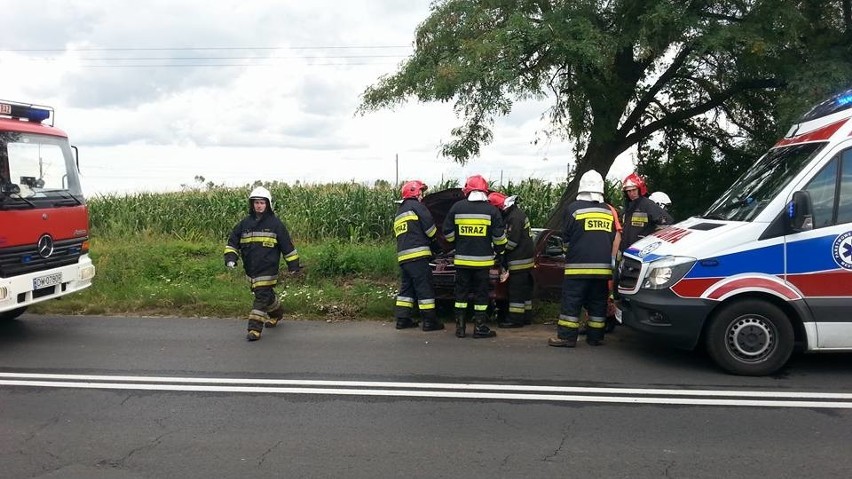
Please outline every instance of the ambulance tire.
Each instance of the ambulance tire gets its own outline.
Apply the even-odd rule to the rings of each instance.
[[[714,317],[706,332],[706,345],[708,353],[719,366],[732,374],[751,376],[761,376],[771,374],[782,368],[791,356],[794,345],[794,331],[789,319],[780,308],[766,301],[754,299],[746,299],[724,306]]]
[[[27,308],[26,306],[3,312],[0,312],[0,321],[9,321],[13,320],[17,318],[25,312]]]

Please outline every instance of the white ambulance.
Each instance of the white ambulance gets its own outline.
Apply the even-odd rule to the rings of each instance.
[[[620,267],[620,307],[624,323],[634,329],[654,336],[676,347],[691,349],[703,344],[717,364],[731,373],[746,375],[767,375],[784,367],[795,347],[807,352],[852,351],[852,89],[818,104],[701,216],[694,217],[642,239],[627,249]]]

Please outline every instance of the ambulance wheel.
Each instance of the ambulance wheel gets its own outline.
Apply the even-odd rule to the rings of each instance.
[[[17,318],[25,312],[27,308],[26,306],[3,312],[0,312],[0,321],[8,321],[13,320]]]
[[[716,314],[708,328],[706,336],[706,346],[709,354],[719,366],[731,373],[740,375],[757,376],[772,374],[784,366],[790,357],[794,347],[794,330],[789,320],[780,308],[768,302],[754,299],[747,299],[725,306]]]

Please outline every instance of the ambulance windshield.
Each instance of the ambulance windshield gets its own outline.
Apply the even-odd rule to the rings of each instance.
[[[741,177],[703,214],[703,218],[737,221],[752,221],[801,170],[815,154],[819,152],[826,144],[825,142],[815,142],[780,148],[772,149]]]
[[[0,208],[6,209],[11,208],[74,206],[83,204],[83,196],[74,158],[66,138],[16,132],[0,132]]]

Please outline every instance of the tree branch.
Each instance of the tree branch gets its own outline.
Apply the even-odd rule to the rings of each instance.
[[[727,89],[710,96],[706,102],[673,113],[661,119],[650,123],[624,138],[622,146],[626,149],[644,138],[661,129],[712,110],[719,107],[725,102],[736,95],[745,91],[782,87],[785,82],[775,78],[767,78],[763,79],[755,79],[737,82]]]
[[[675,77],[679,69],[686,61],[690,54],[694,49],[690,45],[685,45],[683,49],[677,54],[668,67],[652,86],[639,100],[634,108],[618,130],[618,136],[625,136],[633,129],[644,114],[651,101],[655,99],[657,93]]]

